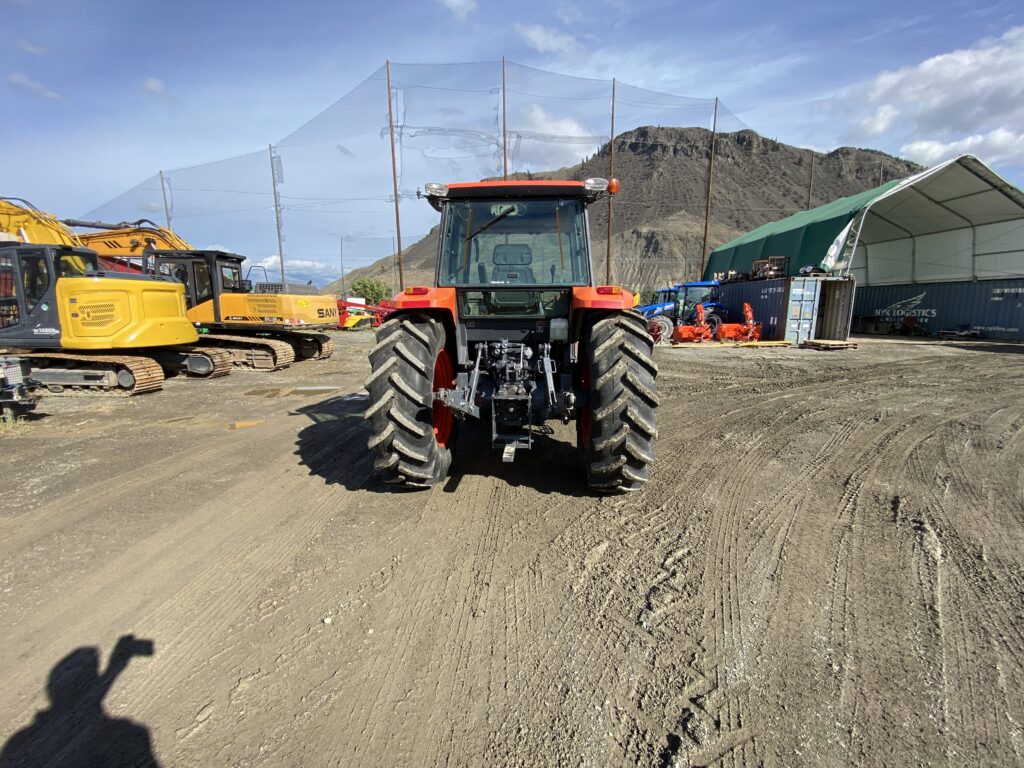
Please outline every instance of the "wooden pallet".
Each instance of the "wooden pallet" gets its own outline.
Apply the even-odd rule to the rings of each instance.
[[[858,349],[858,343],[850,341],[828,340],[806,340],[799,345],[803,348],[814,349],[824,351],[850,349]]]

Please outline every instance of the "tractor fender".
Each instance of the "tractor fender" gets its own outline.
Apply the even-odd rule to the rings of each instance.
[[[582,286],[572,288],[571,312],[574,314],[580,310],[632,310],[634,306],[634,298],[633,294],[616,286],[602,286],[596,287]],[[605,292],[601,289],[609,289],[616,292]]]
[[[437,287],[413,286],[395,296],[392,302],[395,308],[387,317],[418,313],[425,313],[440,320],[445,328],[449,352],[459,364],[467,363],[467,353],[462,339],[458,338],[460,329],[457,320],[456,289],[451,287]]]

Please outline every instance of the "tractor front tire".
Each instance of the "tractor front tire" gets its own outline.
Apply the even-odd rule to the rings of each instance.
[[[577,440],[585,467],[587,482],[590,487],[609,492],[638,491],[648,479],[648,465],[654,460],[653,441],[657,435],[655,410],[659,402],[655,385],[658,369],[652,358],[653,341],[645,326],[643,318],[633,313],[618,313],[596,321],[581,345],[581,387],[590,401],[582,407],[577,420]]]
[[[718,328],[722,325],[723,321],[719,315],[713,314],[708,314],[705,318],[705,323],[708,327],[710,332],[710,339],[717,339]]]
[[[659,315],[653,318],[648,326],[653,325],[657,327],[659,333],[656,338],[652,333],[655,344],[660,345],[668,345],[671,341],[672,334],[674,330],[674,324],[669,316]]]
[[[448,407],[434,401],[433,391],[438,387],[451,388],[454,378],[454,366],[445,345],[446,335],[443,323],[427,314],[402,314],[385,320],[376,331],[376,343],[369,353],[372,372],[365,386],[369,394],[369,404],[364,417],[370,422],[372,433],[367,446],[377,455],[374,465],[385,481],[411,488],[428,488],[441,482],[448,474],[452,458],[451,451],[456,435],[457,423]]]

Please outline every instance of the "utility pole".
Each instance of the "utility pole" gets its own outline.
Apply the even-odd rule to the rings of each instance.
[[[397,165],[395,144],[390,69],[389,59],[386,63],[386,80],[388,95],[388,113],[393,183],[394,202],[396,227],[399,291],[404,291],[404,278],[401,241],[399,203],[397,176]]]
[[[809,181],[805,210],[810,210],[813,187],[816,155],[815,155],[812,150],[811,159]]]
[[[613,77],[612,84],[611,117],[610,138],[609,147],[610,151],[609,182],[614,178],[615,170],[615,111],[616,79]],[[608,204],[607,248],[606,259],[606,285],[611,285],[611,269],[613,222],[613,205],[612,196],[608,195]]]
[[[286,282],[283,246],[282,220],[280,200],[277,184],[278,184],[276,162],[273,145],[268,145],[270,161],[274,202],[277,238],[278,242],[280,271],[282,290],[286,290],[287,286]]]
[[[166,186],[166,180],[164,172],[161,170],[159,173],[163,200],[163,204],[165,213],[166,225],[169,230],[172,229],[171,224],[171,216]]]
[[[700,274],[702,278],[708,253],[707,252],[708,233],[711,207],[713,176],[713,169],[716,145],[717,125],[717,115],[719,100],[717,96],[714,101],[713,122],[709,162],[706,197],[706,205]]]
[[[502,137],[503,159],[503,178],[507,181],[508,175],[507,127],[507,111],[506,88],[506,60],[504,56],[502,58]]]
[[[347,295],[345,288],[345,275],[344,264],[343,241],[343,235],[339,237],[339,252],[341,276],[341,290],[342,298],[345,299]]]

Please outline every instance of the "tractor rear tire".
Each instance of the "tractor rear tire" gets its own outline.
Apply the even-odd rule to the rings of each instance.
[[[653,342],[642,317],[633,313],[617,313],[595,322],[581,347],[581,387],[589,398],[577,419],[578,446],[584,462],[587,482],[590,487],[607,492],[626,492],[639,490],[648,481],[648,465],[654,460],[653,441],[657,435],[655,410],[659,403],[655,385],[658,369],[652,358]]]
[[[374,466],[386,482],[403,485],[410,488],[428,488],[444,480],[449,471],[458,424],[447,407],[434,402],[433,393],[436,386],[451,387],[454,379],[454,368],[445,344],[446,336],[444,324],[427,314],[418,313],[389,318],[377,329],[375,345],[369,353],[372,372],[365,386],[369,394],[369,404],[365,416],[373,430],[367,446],[377,455]]]

